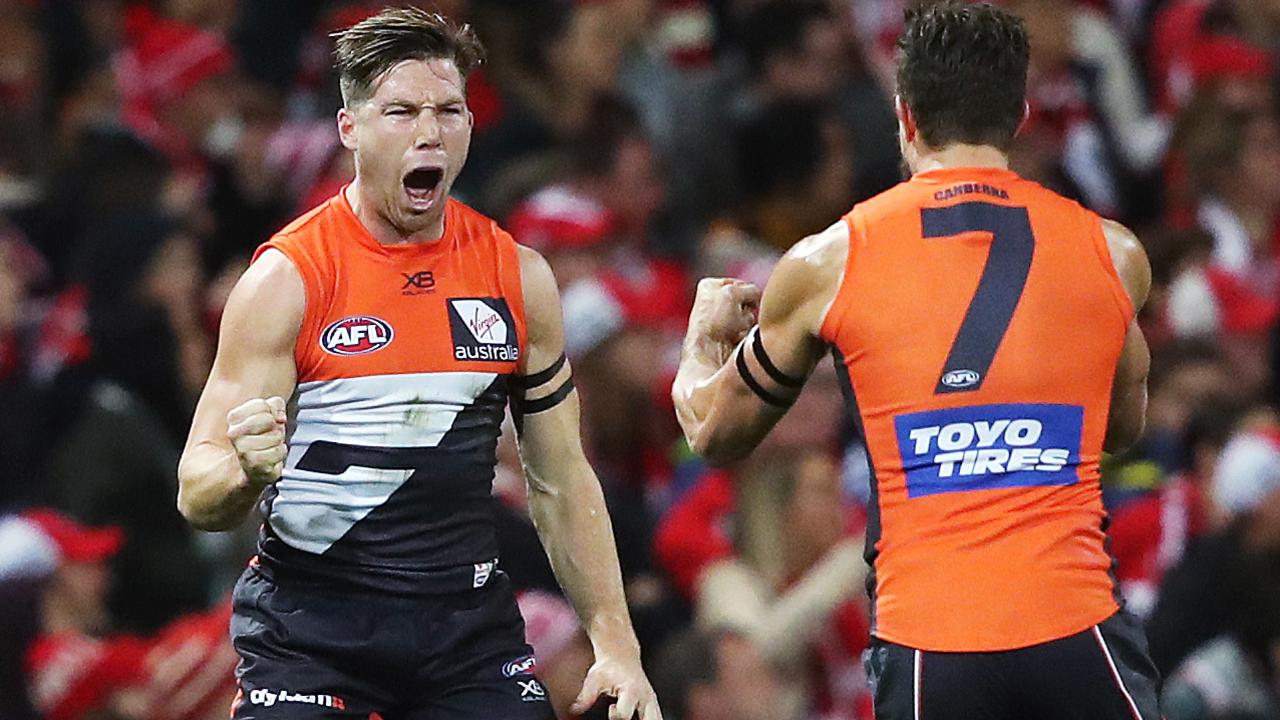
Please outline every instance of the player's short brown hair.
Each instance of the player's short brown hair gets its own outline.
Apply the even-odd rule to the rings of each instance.
[[[400,62],[407,60],[448,59],[453,60],[464,80],[484,60],[484,49],[472,28],[467,24],[458,25],[441,15],[413,7],[390,7],[348,28],[334,33],[336,66],[344,105],[349,107],[370,98],[379,79]]]
[[[899,53],[897,79],[899,97],[911,110],[922,138],[929,147],[940,148],[952,143],[993,145],[1004,149],[1010,144],[1023,119],[1030,40],[1022,20],[1009,12],[986,3],[970,4],[956,0],[944,0],[934,3],[927,2],[907,11],[905,27],[897,43]]]

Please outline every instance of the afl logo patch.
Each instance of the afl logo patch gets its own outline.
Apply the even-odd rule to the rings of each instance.
[[[386,322],[378,318],[369,316],[353,316],[336,321],[325,328],[320,338],[320,344],[326,352],[337,355],[358,355],[376,351],[386,346],[392,341],[394,334],[392,327]]]
[[[533,674],[536,668],[536,661],[534,655],[527,655],[504,664],[502,671],[503,677],[510,678],[520,675],[529,675]]]
[[[977,384],[980,380],[980,375],[976,371],[965,369],[961,369],[948,372],[943,375],[940,382],[947,387],[958,388],[970,387]]]

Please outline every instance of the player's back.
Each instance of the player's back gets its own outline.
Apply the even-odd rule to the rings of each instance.
[[[998,650],[1023,647],[1073,634],[1100,622],[1117,610],[1106,549],[1098,467],[1106,428],[1113,377],[1133,308],[1112,265],[1099,217],[1077,205],[1006,170],[959,168],[926,172],[854,208],[845,218],[850,231],[849,258],[838,294],[821,332],[839,353],[875,470],[867,555],[873,566],[874,634],[884,640],[926,650]]]

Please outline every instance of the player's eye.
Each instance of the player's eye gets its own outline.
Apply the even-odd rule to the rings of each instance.
[[[463,112],[462,106],[458,105],[450,105],[443,108],[442,112],[447,115],[455,115],[453,116],[461,115]]]
[[[406,116],[410,115],[410,109],[403,106],[393,106],[385,110],[383,114],[390,116]]]

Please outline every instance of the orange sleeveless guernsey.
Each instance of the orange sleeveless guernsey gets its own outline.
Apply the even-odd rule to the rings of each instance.
[[[491,489],[498,440],[513,378],[527,343],[517,244],[492,221],[455,200],[447,201],[444,237],[431,243],[388,246],[378,243],[356,218],[344,191],[285,227],[257,251],[279,250],[296,266],[304,282],[307,305],[296,345],[297,389],[290,403],[289,450],[282,478],[265,492],[259,556],[263,570],[405,594],[452,592],[484,585],[496,570],[498,546],[493,525]]]
[[[958,168],[927,172],[855,207],[844,219],[851,237],[843,280],[822,328],[822,337],[834,346],[850,402],[864,432],[873,469],[867,557],[872,566],[873,634],[883,640],[927,651],[998,651],[1029,646],[1078,633],[1119,610],[1105,544],[1106,515],[1100,498],[1099,467],[1115,370],[1134,309],[1113,267],[1098,215],[1006,170]]]

